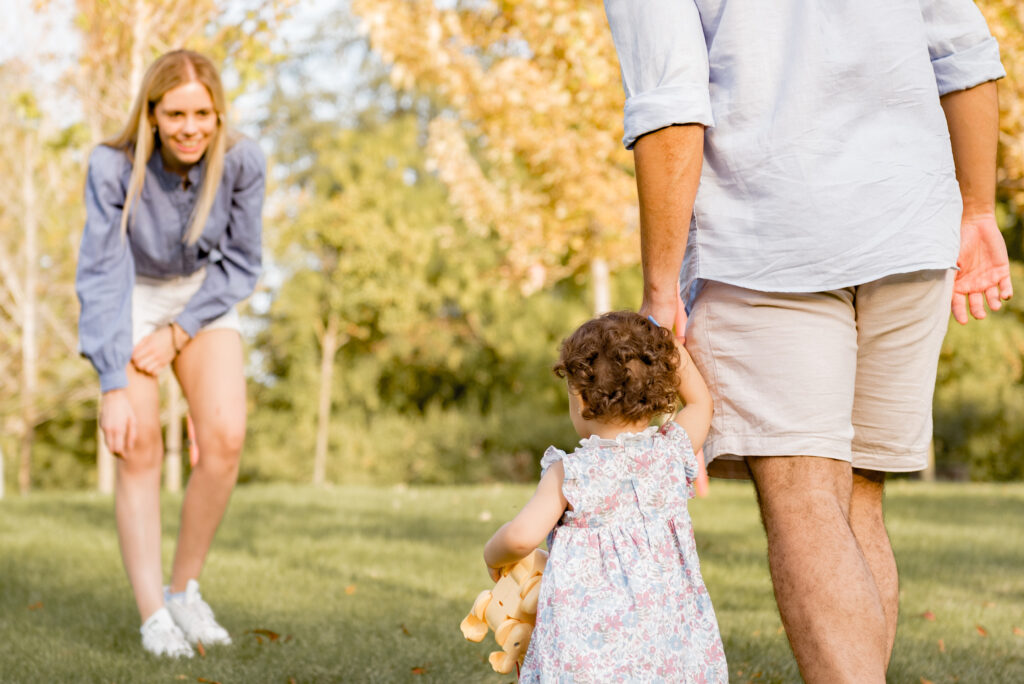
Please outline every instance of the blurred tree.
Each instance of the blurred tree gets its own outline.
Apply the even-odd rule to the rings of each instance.
[[[398,88],[425,93],[434,98],[442,111],[429,123],[428,161],[448,187],[453,204],[470,230],[499,237],[504,249],[502,279],[517,283],[525,294],[591,267],[594,275],[637,260],[636,199],[631,156],[620,144],[623,98],[616,58],[601,3],[593,0],[517,0],[444,4],[403,0],[354,0],[353,9],[363,17],[373,47],[391,66],[391,81]],[[594,294],[604,303],[608,297],[600,291]]]
[[[532,453],[571,430],[560,409],[565,399],[549,369],[566,326],[587,316],[576,295],[555,288],[526,299],[494,278],[502,256],[495,242],[462,229],[447,202],[444,185],[426,171],[422,127],[415,113],[403,113],[381,120],[367,116],[358,130],[322,131],[306,139],[314,164],[296,165],[301,191],[292,198],[293,215],[270,227],[281,264],[290,274],[271,304],[266,327],[258,339],[260,364],[254,396],[259,407],[252,416],[255,460],[264,464],[263,452],[313,454],[312,464],[300,470],[319,484],[339,477],[384,480],[455,481],[493,476],[497,472],[521,478],[535,473]],[[261,472],[296,477],[289,464],[259,465]]]
[[[935,399],[935,440],[936,466],[942,476],[983,481],[1024,480],[1024,307],[1019,296],[1005,303],[1002,311],[982,321],[961,326],[952,322],[942,349]],[[1012,270],[1015,292],[1024,292],[1024,265],[1013,263]]]
[[[84,141],[81,127],[60,128],[37,103],[28,66],[13,61],[0,66],[0,92],[6,93],[0,103],[0,187],[8,200],[0,207],[0,375],[17,381],[5,381],[0,387],[0,415],[6,416],[2,431],[18,436],[18,486],[24,495],[31,487],[32,457],[36,427],[68,402],[84,399],[84,371],[74,360],[77,356],[77,341],[74,329],[74,294],[70,284],[73,272],[75,241],[67,239],[67,224],[80,219],[80,212],[72,196],[77,188],[66,180],[78,167],[72,151]]]

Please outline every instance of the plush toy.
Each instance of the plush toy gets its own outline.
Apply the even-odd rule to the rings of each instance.
[[[492,667],[497,673],[508,674],[521,662],[525,656],[535,622],[542,574],[548,555],[543,549],[537,549],[522,560],[501,570],[501,576],[492,590],[485,590],[477,596],[470,614],[461,622],[461,630],[468,641],[481,642],[490,627],[494,632],[495,640],[503,650],[490,653],[489,660]]]

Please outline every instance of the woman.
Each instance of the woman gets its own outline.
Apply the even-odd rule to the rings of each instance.
[[[206,56],[182,49],[163,55],[148,69],[122,133],[97,147],[90,156],[86,192],[87,216],[75,285],[81,303],[80,348],[98,371],[101,387],[100,426],[109,449],[117,456],[116,519],[122,556],[143,623],[141,630],[143,648],[157,655],[192,657],[192,644],[229,644],[231,640],[199,593],[198,577],[236,480],[245,430],[246,408],[243,356],[236,303],[252,293],[261,267],[261,213],[265,181],[265,162],[257,144],[227,129],[225,95],[216,69]],[[190,406],[200,458],[191,474],[183,502],[179,535],[169,585],[162,587],[159,492],[163,455],[157,374],[170,363]]]

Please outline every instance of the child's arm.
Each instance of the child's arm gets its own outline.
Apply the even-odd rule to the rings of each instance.
[[[709,430],[713,409],[713,402],[707,386],[682,343],[677,338],[675,342],[680,354],[680,364],[677,374],[677,391],[685,405],[673,418],[688,434],[694,451],[700,451]]]
[[[560,519],[568,504],[562,492],[562,486],[564,479],[564,465],[559,461],[550,466],[538,485],[533,497],[515,517],[500,528],[487,543],[484,550],[484,558],[492,578],[497,581],[499,569],[522,559],[535,549]]]

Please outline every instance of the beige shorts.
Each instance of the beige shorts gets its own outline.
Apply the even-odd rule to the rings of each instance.
[[[863,285],[816,293],[765,293],[709,280],[694,302],[687,326],[687,348],[710,387],[714,400],[714,416],[704,451],[711,475],[726,477],[748,477],[743,457],[805,455],[849,461],[856,468],[890,472],[915,472],[926,468],[932,429],[932,404],[938,356],[948,323],[954,270],[928,270],[890,276]]]
[[[142,338],[173,321],[184,309],[188,302],[200,287],[205,277],[205,270],[202,269],[191,275],[168,279],[157,279],[136,275],[132,298],[132,310],[133,346],[137,344]],[[240,321],[236,308],[232,307],[228,312],[201,328],[199,332],[217,329],[231,329],[241,332]]]

